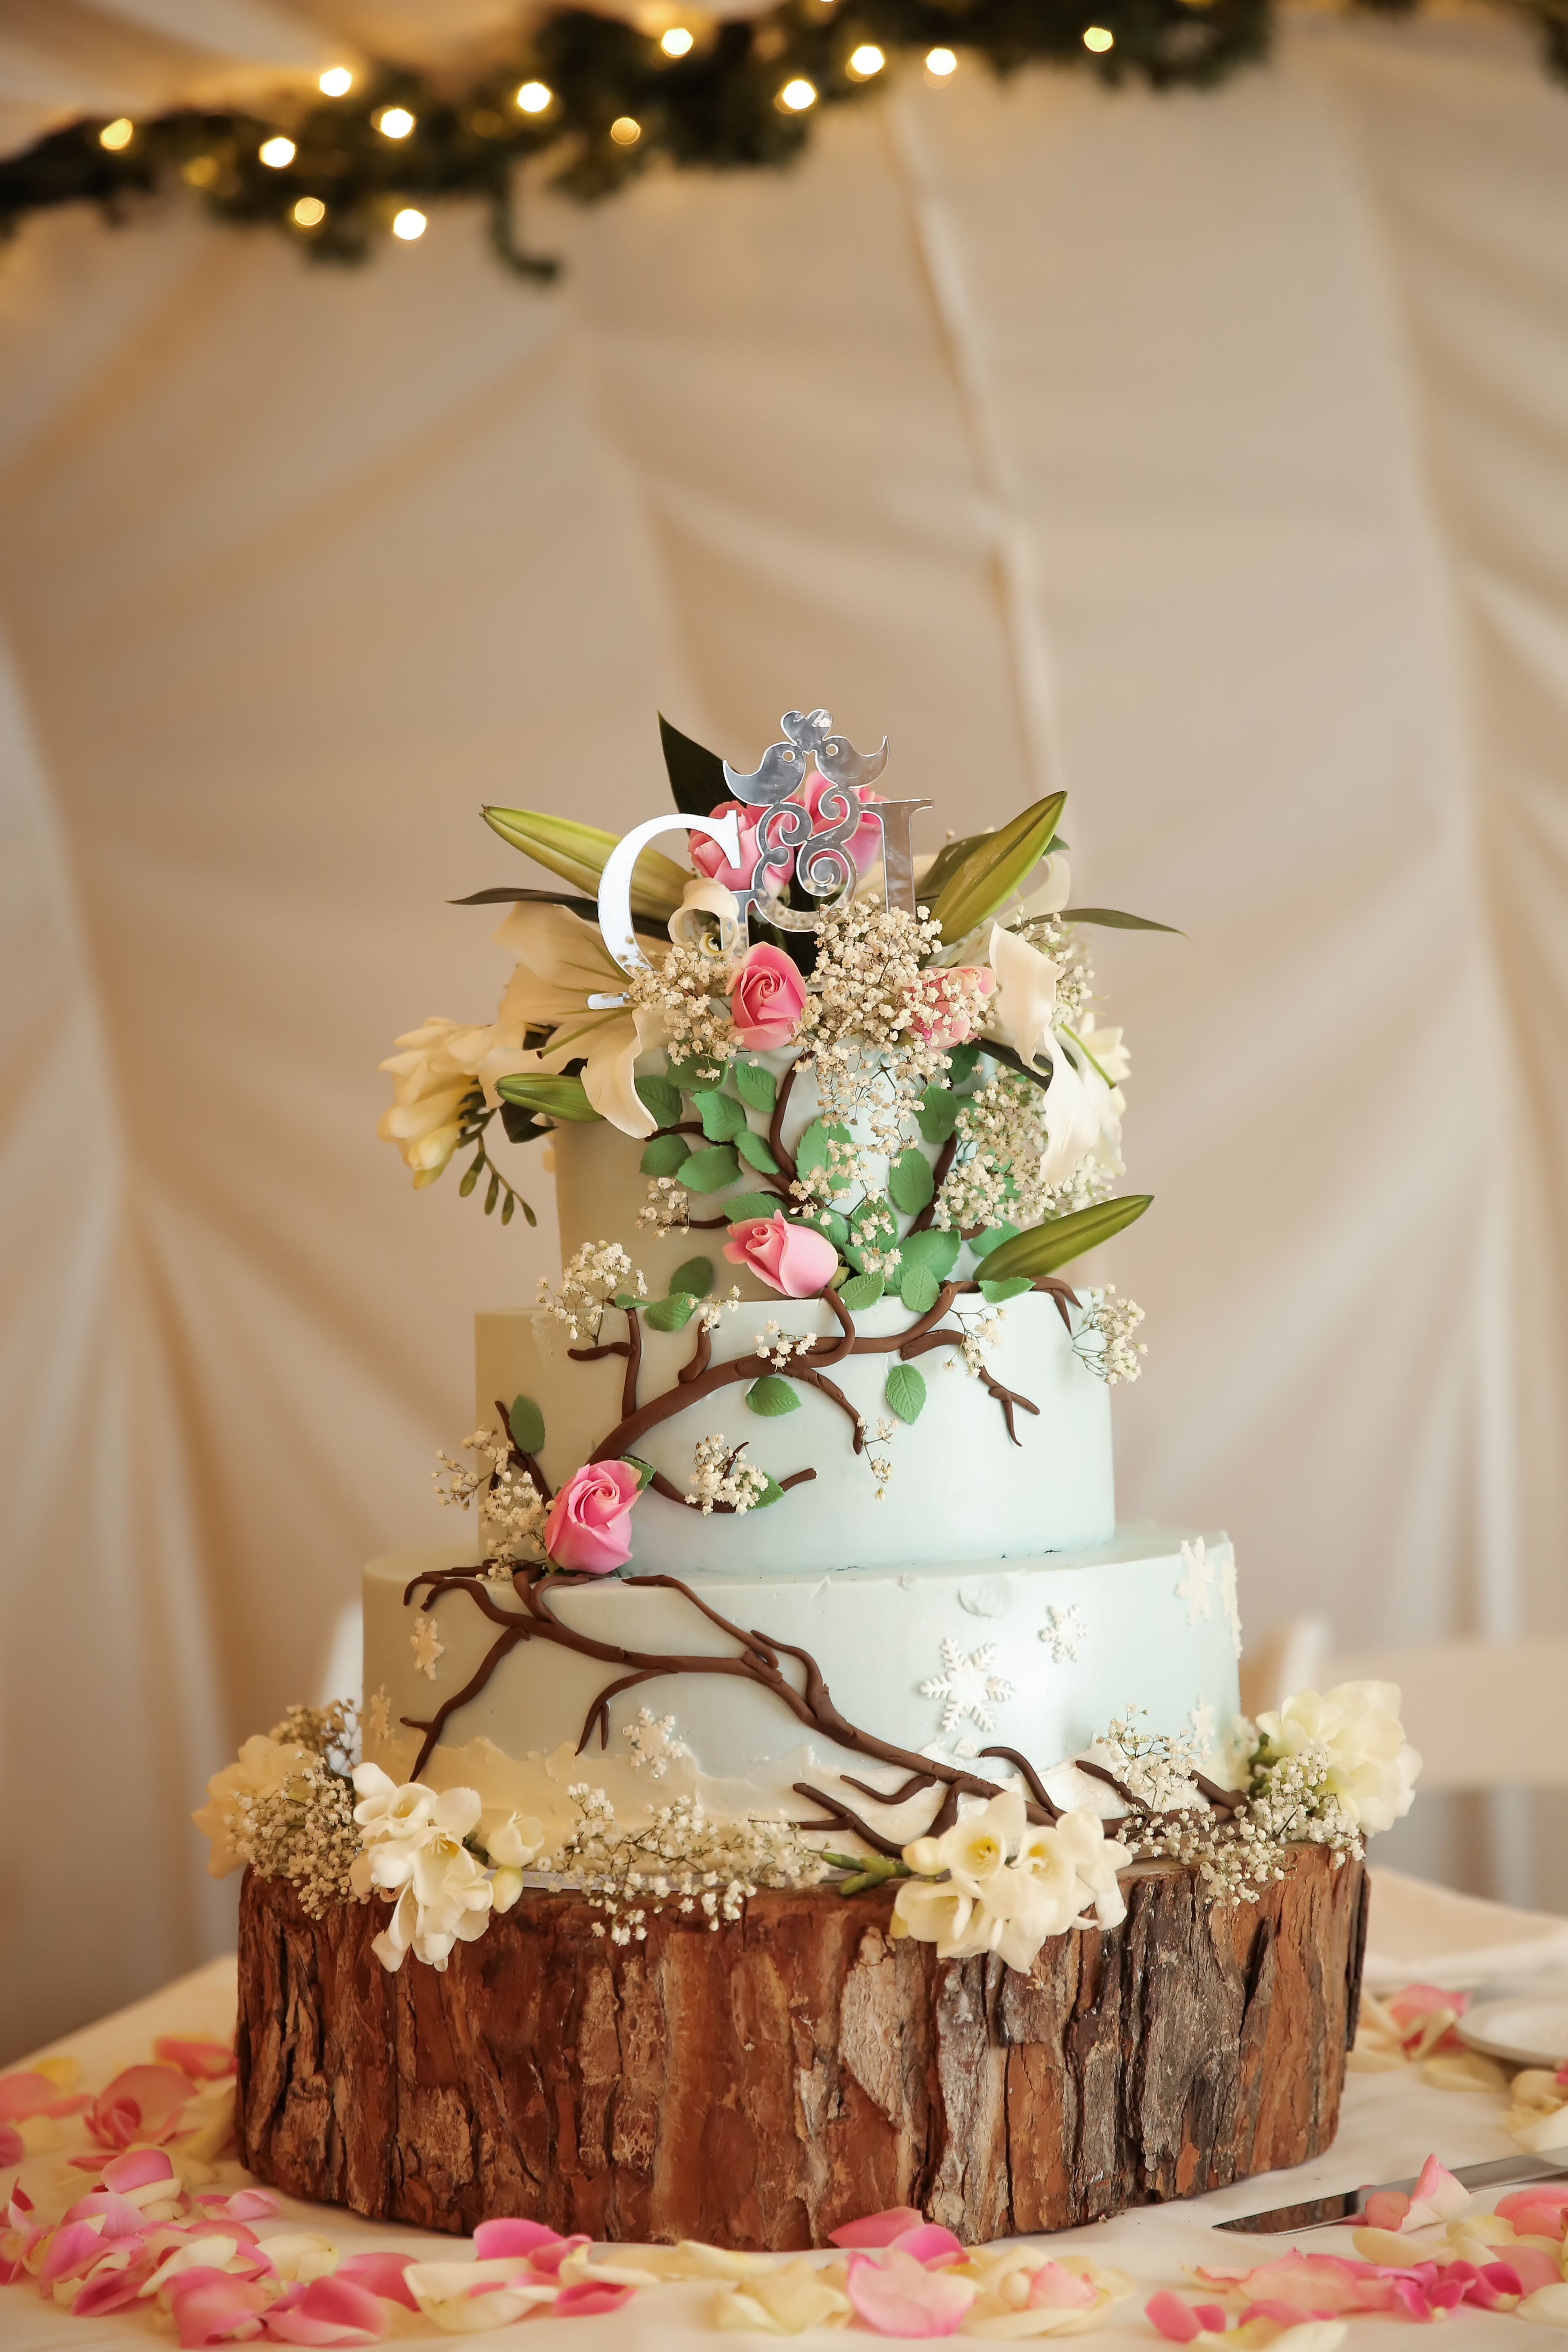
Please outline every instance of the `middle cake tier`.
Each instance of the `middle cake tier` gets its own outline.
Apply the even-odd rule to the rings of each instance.
[[[479,1422],[495,1430],[518,1396],[532,1401],[544,1431],[537,1459],[553,1488],[586,1462],[605,1456],[637,1456],[676,1491],[644,1493],[634,1516],[633,1571],[782,1571],[1009,1559],[1107,1542],[1116,1528],[1108,1389],[1083,1361],[1053,1297],[1027,1293],[994,1310],[976,1297],[946,1320],[952,1336],[919,1358],[918,1419],[907,1423],[889,1410],[888,1385],[899,1342],[917,1320],[894,1298],[857,1314],[857,1337],[889,1341],[886,1351],[848,1354],[812,1376],[779,1349],[781,1338],[838,1333],[831,1308],[820,1299],[747,1301],[726,1310],[703,1344],[711,1366],[693,1379],[698,1327],[658,1330],[645,1309],[637,1318],[636,1410],[626,1409],[628,1316],[605,1307],[594,1345],[546,1310],[487,1312],[475,1318]],[[706,1515],[679,1498],[698,1491],[699,1446],[723,1453],[722,1440],[785,1491],[762,1507]],[[963,1322],[987,1323],[983,1372],[969,1370],[962,1346]]]
[[[469,1564],[461,1550],[404,1552],[371,1563],[363,1572],[365,1754],[398,1780],[476,1788],[488,1812],[535,1815],[552,1838],[570,1826],[574,1784],[604,1788],[623,1821],[688,1794],[714,1818],[818,1813],[803,1786],[873,1817],[880,1832],[900,1842],[923,1831],[941,1797],[930,1786],[890,1808],[866,1792],[896,1790],[910,1772],[834,1735],[834,1721],[914,1759],[937,1758],[993,1780],[1011,1778],[1008,1749],[1043,1776],[1081,1753],[1135,1704],[1142,1730],[1188,1737],[1211,1756],[1222,1753],[1237,1717],[1238,1626],[1233,1552],[1225,1537],[1151,1528],[1124,1530],[1112,1543],[1033,1560],[822,1571],[699,1573],[681,1585],[615,1576],[551,1589],[548,1615],[584,1645],[575,1648],[531,1628],[529,1609],[505,1579],[447,1580]],[[795,1707],[778,1687],[704,1663],[740,1657],[752,1635],[772,1645],[788,1690],[808,1702],[821,1683],[829,1704]],[[1096,1801],[1093,1788],[1077,1776],[1069,1802]]]

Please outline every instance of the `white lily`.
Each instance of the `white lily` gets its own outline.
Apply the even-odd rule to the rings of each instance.
[[[1050,1046],[1053,1070],[1045,1098],[1048,1142],[1041,1161],[1040,1181],[1051,1188],[1065,1182],[1100,1136],[1100,1110],[1056,1025],[1060,966],[1016,934],[993,924],[990,941],[990,962],[997,985],[990,1005],[994,1024],[1026,1064],[1032,1065],[1042,1044]]]
[[[489,1054],[482,1071],[489,1098],[499,1077],[521,1072],[559,1073],[570,1060],[585,1059],[581,1080],[593,1108],[622,1132],[642,1139],[651,1134],[657,1123],[635,1091],[637,1058],[668,1042],[664,1018],[656,1009],[591,1005],[591,997],[622,997],[626,977],[612,959],[598,929],[561,907],[525,900],[516,905],[493,938],[517,958],[517,968],[502,997],[496,1029],[515,1034],[518,1044]],[[538,1053],[521,1048],[522,1033],[542,1028],[552,1033]]]

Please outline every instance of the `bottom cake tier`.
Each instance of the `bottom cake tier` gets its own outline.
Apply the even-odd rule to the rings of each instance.
[[[643,1941],[617,1947],[580,1895],[531,1892],[439,1972],[416,1964],[389,1974],[370,1950],[384,1907],[341,1902],[312,1921],[286,1883],[247,1873],[239,1922],[238,2151],[249,2170],[289,2193],[427,2228],[467,2233],[487,2218],[517,2215],[599,2240],[708,2242],[754,2251],[805,2249],[864,2213],[914,2205],[969,2242],[1072,2226],[1305,2160],[1332,2141],[1356,2011],[1367,1898],[1363,1864],[1304,1846],[1256,1905],[1215,1906],[1191,1870],[1146,1864],[1128,1875],[1123,1924],[1053,1937],[1026,1974],[988,1957],[942,1962],[930,1944],[889,1938],[892,1893],[762,1892],[730,1926],[654,1916]]]

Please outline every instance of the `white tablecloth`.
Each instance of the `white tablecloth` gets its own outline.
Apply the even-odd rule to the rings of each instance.
[[[1435,2090],[1409,2067],[1399,2074],[1351,2074],[1338,2137],[1324,2157],[1289,2172],[1264,2175],[1190,2202],[1145,2209],[1051,2240],[1052,2251],[1082,2252],[1131,2274],[1138,2289],[1092,2336],[1106,2352],[1152,2352],[1161,2341],[1142,2315],[1148,2294],[1161,2285],[1200,2292],[1184,2273],[1194,2264],[1237,2269],[1274,2258],[1296,2242],[1313,2252],[1352,2252],[1349,2231],[1320,2230],[1297,2239],[1215,2233],[1214,2222],[1352,2185],[1414,2174],[1430,2152],[1453,2164],[1518,2153],[1501,2127],[1504,2101],[1497,2093]],[[558,2320],[531,2316],[481,2341],[509,2346],[522,2327],[534,2352],[656,2352],[663,2347],[795,2342],[805,2347],[891,2341],[862,2333],[816,2332],[795,2338],[717,2333],[709,2323],[715,2288],[707,2282],[643,2290],[615,2315]],[[157,2034],[231,2036],[235,2013],[235,1961],[228,1957],[170,1985],[149,1999],[50,2046],[81,2062],[84,2088],[98,2088],[122,2066],[147,2059]],[[27,2286],[0,2287],[0,2346],[4,2352],[63,2352],[76,2345],[119,2352],[171,2342],[146,2315],[77,2320]],[[464,2251],[456,2240],[370,2223],[342,2210],[282,2199],[279,2219],[258,2225],[259,2234],[305,2226],[329,2234],[344,2255],[380,2247],[450,2257]],[[1518,2319],[1466,2308],[1442,2323],[1446,2352],[1502,2352],[1511,2334],[1518,2352],[1542,2339]],[[1354,2318],[1347,2352],[1384,2333],[1410,2324],[1380,2316]],[[406,2313],[392,2340],[449,2341]],[[1504,1943],[1514,1915],[1486,1906]]]

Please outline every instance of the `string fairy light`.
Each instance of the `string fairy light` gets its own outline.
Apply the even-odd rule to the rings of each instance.
[[[1100,55],[1110,51],[1114,47],[1114,35],[1109,28],[1099,25],[1091,25],[1083,31],[1082,39],[1084,47],[1092,54]]]
[[[284,169],[293,161],[297,152],[295,142],[280,134],[272,137],[264,142],[258,150],[258,160],[271,169]]]
[[[544,111],[551,105],[553,94],[546,84],[537,79],[530,79],[522,84],[515,93],[515,103],[518,109],[527,114],[537,115]]]
[[[625,114],[616,118],[610,125],[610,137],[617,145],[629,146],[637,143],[642,135],[641,124],[634,118]]]
[[[795,77],[787,81],[779,91],[777,102],[782,108],[793,112],[803,112],[815,104],[818,95],[816,86],[805,77]]]
[[[865,43],[858,47],[851,54],[848,60],[848,69],[858,79],[868,79],[882,70],[887,61],[883,50],[874,43]]]
[[[409,206],[400,209],[395,215],[391,224],[393,235],[402,241],[412,242],[423,236],[427,225],[426,215],[416,208]]]
[[[342,65],[327,68],[319,78],[318,86],[322,94],[330,98],[338,98],[345,95],[353,89],[354,77],[351,69]]]
[[[410,134],[416,127],[416,117],[405,108],[395,105],[384,108],[375,117],[376,127],[384,137],[394,140],[402,140]]]
[[[926,72],[940,81],[952,77],[956,70],[958,62],[956,55],[950,47],[937,47],[927,52],[924,62]]]
[[[665,30],[660,38],[659,47],[664,54],[673,59],[687,56],[693,48],[695,37],[689,29],[682,26],[676,26]]]
[[[101,147],[111,152],[121,151],[129,145],[134,134],[134,125],[130,118],[121,117],[104,125],[98,133],[99,142]]]

